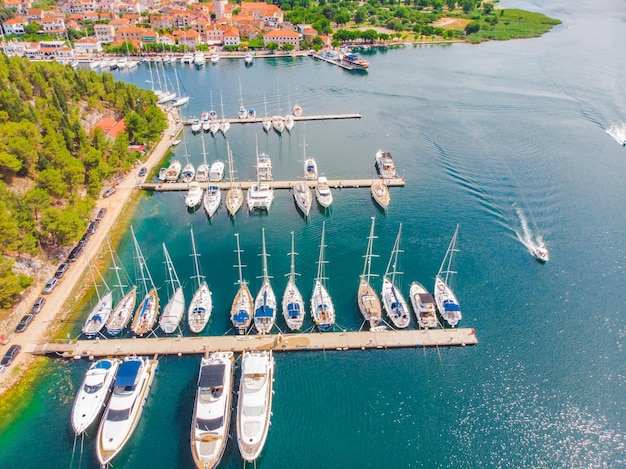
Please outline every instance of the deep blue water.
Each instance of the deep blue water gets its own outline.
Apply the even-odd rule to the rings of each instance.
[[[464,311],[463,326],[475,328],[480,344],[464,348],[277,354],[272,427],[258,467],[323,468],[356,467],[622,467],[626,461],[625,270],[626,219],[624,215],[626,150],[618,141],[626,130],[625,12],[621,1],[559,1],[547,6],[537,1],[505,1],[502,6],[539,10],[564,22],[543,38],[472,45],[408,47],[366,55],[372,66],[367,74],[353,74],[310,58],[258,60],[247,69],[241,61],[222,60],[199,71],[189,66],[177,66],[181,84],[193,98],[182,114],[195,117],[212,104],[220,112],[220,90],[226,114],[234,117],[240,102],[240,81],[244,104],[263,115],[265,94],[269,115],[299,103],[307,114],[362,112],[362,120],[297,123],[291,135],[264,134],[260,125],[233,125],[228,135],[239,180],[254,178],[255,144],[271,156],[276,180],[301,175],[304,138],[321,171],[330,178],[374,177],[374,153],[387,145],[407,185],[391,190],[392,204],[386,216],[375,207],[366,189],[338,189],[329,215],[314,209],[308,224],[300,216],[288,191],[277,192],[270,216],[243,212],[231,223],[223,207],[210,224],[202,210],[188,214],[181,193],[143,195],[132,222],[156,284],[163,285],[165,273],[161,243],[166,243],[190,300],[192,293],[189,230],[193,225],[202,266],[214,295],[215,309],[207,335],[222,335],[229,330],[228,313],[236,287],[234,233],[240,233],[246,274],[254,295],[259,288],[261,227],[265,227],[274,290],[281,297],[289,267],[290,231],[295,231],[299,287],[307,298],[313,286],[322,220],[326,220],[327,272],[340,326],[353,331],[361,326],[355,298],[370,221],[376,215],[375,272],[383,274],[399,224],[403,224],[402,284],[406,294],[413,279],[431,287],[456,223],[460,224],[454,286]],[[28,409],[0,438],[0,467],[96,467],[93,434],[86,438],[81,462],[78,448],[72,461],[73,436],[68,422],[73,396],[89,363],[54,361],[32,392]],[[164,357],[139,427],[123,452],[114,461],[114,467],[192,467],[188,437],[199,358]],[[528,235],[544,237],[552,258],[545,266],[534,261],[521,241],[526,223]],[[117,77],[149,88],[147,67],[116,73]],[[206,137],[209,160],[225,157],[226,139]],[[222,459],[222,467],[242,467],[234,438]],[[202,160],[200,138],[187,133],[188,151],[196,165]],[[131,240],[126,236],[118,250],[132,277]],[[174,152],[183,159],[182,144]]]

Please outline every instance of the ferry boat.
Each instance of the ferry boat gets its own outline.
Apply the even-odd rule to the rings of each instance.
[[[389,179],[392,178],[396,178],[397,174],[394,162],[391,155],[389,151],[377,150],[375,157],[375,162],[376,168],[379,173],[381,177]]]
[[[121,360],[117,359],[102,359],[93,363],[88,370],[74,400],[71,417],[71,421],[72,427],[76,435],[83,434],[100,415],[106,406],[110,391],[118,370]]]
[[[198,260],[199,254],[197,254],[193,229],[191,229],[191,236],[194,261],[194,268],[195,274],[192,278],[197,280],[197,288],[193,296],[188,309],[188,322],[190,329],[193,333],[200,333],[209,321],[213,308],[212,295],[204,276],[201,275]]]
[[[276,298],[270,282],[270,276],[268,275],[266,246],[265,241],[265,233],[263,227],[262,232],[262,240],[263,276],[263,280],[262,285],[255,299],[254,310],[254,326],[259,334],[265,334],[270,333],[275,321],[276,313]]]
[[[234,359],[233,352],[213,352],[201,360],[191,430],[191,450],[194,463],[198,469],[205,469],[214,468],[219,464],[228,440],[232,400]]]
[[[241,368],[242,368],[237,409],[237,438],[240,454],[245,461],[252,462],[258,458],[265,444],[270,424],[273,389],[274,362],[271,349],[261,351],[247,351],[243,353]]]
[[[455,327],[459,323],[462,318],[462,314],[459,303],[450,285],[451,275],[455,273],[451,269],[452,258],[454,253],[459,251],[455,247],[459,227],[458,224],[438,273],[436,277],[434,289],[434,296],[437,307],[440,314],[443,318],[451,327]]]
[[[368,61],[364,59],[355,53],[347,53],[342,56],[342,62],[346,65],[353,68],[358,69],[367,69],[370,65]]]
[[[127,357],[119,368],[111,397],[98,429],[96,450],[98,459],[101,465],[108,465],[115,456],[119,453],[130,438],[141,416],[158,364],[158,360],[151,360],[146,357]]]
[[[402,273],[397,271],[398,263],[398,256],[401,251],[399,248],[402,228],[401,223],[394,243],[386,271],[383,278],[383,283],[381,295],[383,302],[383,306],[388,316],[396,328],[407,328],[410,322],[410,314],[408,305],[400,290],[396,284],[396,275]]]
[[[190,183],[188,191],[185,198],[185,203],[188,209],[192,210],[198,207],[202,199],[203,191],[199,183],[195,181]]]
[[[237,283],[239,285],[239,289],[234,299],[231,309],[231,321],[238,334],[245,334],[249,327],[252,319],[253,299],[246,282],[243,278],[243,274],[242,270],[244,266],[241,263],[241,251],[239,241],[239,233],[235,234],[237,245],[237,256],[238,262],[237,266],[239,275],[239,279]]]
[[[291,259],[290,273],[288,275],[289,279],[283,295],[282,304],[282,310],[285,321],[290,330],[295,331],[301,328],[306,314],[304,301],[295,281],[296,274],[295,269],[295,254],[294,233],[292,230],[291,235],[291,251],[290,255]]]
[[[372,220],[366,253],[364,257],[364,261],[363,272],[360,279],[357,296],[357,301],[359,309],[365,321],[369,323],[370,331],[378,327],[382,319],[382,310],[380,301],[375,291],[371,285],[370,280],[373,275],[371,272],[371,262],[374,255],[372,254],[374,234],[375,217],[372,217]]]
[[[410,289],[410,297],[412,305],[416,315],[419,327],[425,329],[437,328],[438,324],[436,313],[436,304],[434,299],[424,286],[418,282],[412,282]]]
[[[320,176],[315,187],[316,197],[317,201],[322,207],[327,208],[332,204],[333,198],[330,188],[327,181],[327,178],[323,176]]]
[[[325,220],[323,223],[318,264],[318,269],[313,291],[311,297],[311,314],[314,322],[320,331],[327,331],[331,330],[335,323],[335,309],[331,298],[327,290],[325,283],[327,279],[324,275],[324,265],[328,262],[324,260],[324,250]]]

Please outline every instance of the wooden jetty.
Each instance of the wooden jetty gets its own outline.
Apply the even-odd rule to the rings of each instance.
[[[451,329],[362,331],[358,332],[338,332],[233,336],[204,336],[182,337],[78,340],[74,341],[52,342],[30,346],[25,350],[37,355],[54,355],[66,358],[86,358],[110,356],[143,355],[184,355],[203,354],[208,351],[223,351],[242,352],[246,350],[254,350],[271,349],[275,351],[332,351],[401,348],[462,346],[478,344],[474,329],[465,328]]]
[[[324,61],[331,64],[336,65],[344,69],[352,71],[353,70],[366,70],[359,67],[355,67],[351,65],[344,63],[342,60],[329,58],[319,54],[320,53],[315,53],[311,55],[311,56],[316,59]]]
[[[294,121],[311,121],[328,120],[351,119],[358,119],[362,118],[362,113],[348,113],[346,114],[334,114],[312,115],[294,116]],[[262,123],[264,118],[265,117],[255,117],[253,118],[247,117],[245,118],[226,118],[225,120],[232,124]],[[180,121],[184,125],[193,125],[194,119],[187,118]]]
[[[176,191],[187,191],[190,184],[178,182],[174,183],[160,182],[158,183],[150,182],[140,184],[139,189],[150,190],[159,192]],[[380,178],[372,179],[358,179],[328,180],[328,185],[333,188],[354,188],[371,187],[373,183],[380,180]],[[292,189],[298,182],[306,182],[310,188],[314,188],[318,181],[311,180],[290,180],[284,181],[272,180],[270,181],[261,181],[274,189]],[[388,187],[401,187],[405,185],[405,178],[393,178],[383,180]],[[227,189],[231,187],[231,183],[227,181],[209,182],[200,183],[200,187],[204,189],[209,185],[216,185],[221,189]],[[245,190],[250,188],[257,181],[238,181],[233,184]]]

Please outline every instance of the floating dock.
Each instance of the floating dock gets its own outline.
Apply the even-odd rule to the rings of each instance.
[[[187,191],[189,188],[189,184],[180,182],[172,183],[165,182],[151,183],[143,183],[139,185],[139,189],[150,190],[159,192],[174,191]],[[332,188],[338,189],[343,188],[354,188],[371,187],[373,183],[380,180],[380,178],[372,179],[356,179],[328,180],[328,185]],[[298,182],[306,182],[310,188],[314,188],[318,182],[314,180],[288,180],[284,181],[272,180],[270,181],[260,181],[264,184],[267,183],[271,189],[292,189]],[[401,187],[405,185],[405,178],[393,178],[383,180],[388,187]],[[222,189],[230,189],[232,183],[225,181],[219,182],[208,182],[200,183],[200,187],[203,189],[210,185],[215,185]],[[249,189],[256,181],[238,181],[232,184],[245,190]]]
[[[89,358],[94,357],[138,355],[188,355],[203,354],[208,351],[223,351],[242,352],[247,350],[302,351],[333,351],[399,348],[462,346],[478,344],[474,329],[465,328],[451,329],[366,331],[356,332],[338,332],[233,336],[210,336],[147,338],[79,340],[75,341],[50,342],[29,347],[27,351],[37,355],[54,355],[66,358],[79,357]]]
[[[365,71],[367,70],[359,67],[356,67],[346,63],[339,59],[334,59],[322,56],[318,52],[310,55],[316,59],[324,61],[331,64],[336,65],[346,70],[351,70],[349,71],[357,70],[361,70]]]
[[[314,115],[294,116],[294,121],[298,122],[302,121],[336,120],[341,119],[358,119],[362,118],[361,113],[350,113],[346,114],[334,114]],[[225,118],[226,121],[232,124],[262,123],[265,117],[255,117],[253,118],[247,117],[245,118]],[[193,125],[194,119],[187,118],[180,121],[185,125]],[[219,119],[220,123],[223,119]]]

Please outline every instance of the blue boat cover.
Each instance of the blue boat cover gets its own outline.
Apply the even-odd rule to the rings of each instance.
[[[115,382],[115,386],[128,387],[134,386],[135,380],[139,370],[142,364],[141,360],[136,360],[127,361],[123,362],[120,368]]]
[[[110,360],[105,360],[99,360],[98,363],[97,361],[93,367],[95,369],[102,369],[107,370],[111,368],[112,364]]]
[[[444,309],[446,312],[459,311],[460,311],[460,307],[459,305],[448,300],[444,302]]]
[[[273,308],[270,307],[265,305],[258,308],[255,311],[255,317],[273,317]]]
[[[233,316],[233,320],[238,323],[242,324],[246,322],[249,318],[249,313],[245,310],[240,310]]]
[[[296,303],[290,303],[287,308],[288,312],[288,316],[291,318],[295,318],[299,316],[300,312],[300,305]]]

